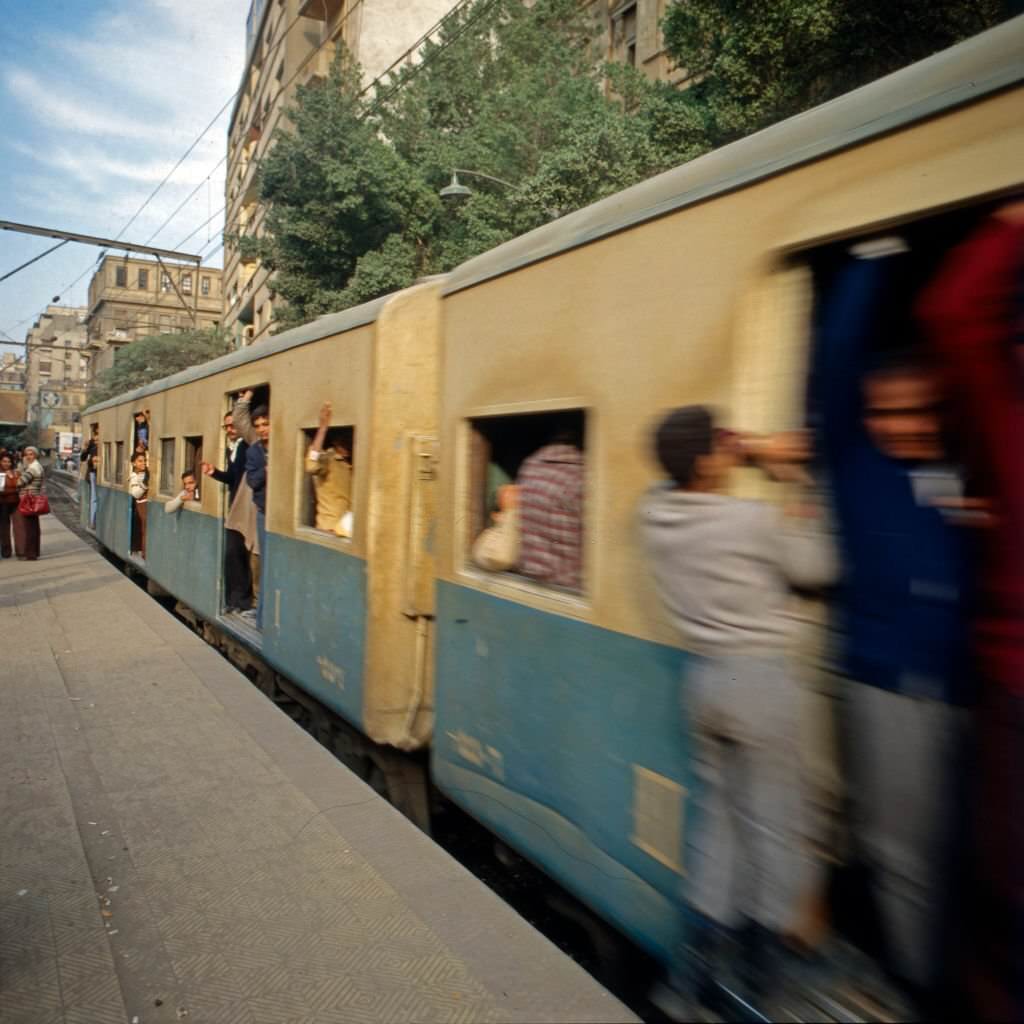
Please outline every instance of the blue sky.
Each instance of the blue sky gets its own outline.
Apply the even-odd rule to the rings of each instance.
[[[237,88],[242,73],[247,0],[140,0],[133,4],[93,0],[5,0],[0,45],[0,219],[114,237]],[[229,107],[185,162],[122,237],[144,244],[197,184],[200,190],[151,243],[177,249],[190,233],[224,206],[224,164]],[[71,243],[0,285],[0,344],[8,333],[20,343],[33,319],[56,294],[63,304],[85,305],[89,278],[100,250]],[[52,240],[0,231],[0,275],[54,244]],[[181,246],[186,251],[210,253],[220,244],[220,215]],[[220,266],[219,251],[209,263]]]

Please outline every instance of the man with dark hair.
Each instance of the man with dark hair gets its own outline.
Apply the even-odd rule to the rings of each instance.
[[[225,546],[224,561],[225,583],[225,611],[248,610],[252,603],[252,583],[249,555],[244,534],[238,530],[225,526]],[[228,511],[232,509],[245,473],[245,463],[248,445],[240,436],[234,424],[233,416],[230,411],[222,418],[226,439],[224,470],[219,470],[209,463],[202,463],[202,474],[228,486]]]
[[[788,657],[792,625],[787,609],[792,587],[819,588],[831,582],[835,571],[831,548],[822,534],[792,527],[770,504],[730,497],[727,489],[732,469],[744,458],[775,474],[788,476],[807,453],[799,435],[754,440],[716,429],[711,411],[699,405],[674,410],[659,423],[654,439],[657,458],[670,480],[648,492],[641,509],[641,527],[649,562],[667,613],[694,657],[688,664],[682,691],[699,785],[694,799],[699,814],[687,851],[688,884],[685,895],[697,922],[678,964],[675,984],[690,1013],[714,974],[731,969],[741,976],[748,999],[765,1000],[787,950],[783,939],[798,928],[801,908],[819,881],[819,871],[809,852],[811,821],[803,780],[800,747],[801,688]]]
[[[198,499],[197,481],[193,470],[187,470],[181,474],[182,490],[173,498],[164,503],[165,513],[172,514],[176,513],[189,501],[194,501]]]
[[[247,389],[238,400],[234,409],[234,421],[249,445],[246,455],[245,475],[257,513],[257,531],[261,565],[259,589],[255,614],[250,617],[257,628],[262,628],[266,573],[266,508],[268,457],[270,429],[269,411],[263,404],[249,411],[254,392]]]
[[[913,285],[904,242],[891,240],[855,248],[824,296],[818,326],[814,398],[820,422],[821,449],[829,478],[844,571],[835,598],[842,678],[842,725],[853,853],[866,871],[883,928],[888,967],[915,1000],[927,1000],[943,978],[943,897],[949,891],[950,827],[964,777],[964,707],[972,699],[966,640],[969,569],[967,539],[942,506],[961,497],[960,475],[948,464],[943,429],[941,380],[920,348],[906,306]]]
[[[304,468],[314,484],[315,514],[314,524],[317,530],[351,538],[352,461],[350,451],[342,434],[337,430],[330,430],[331,404],[326,401],[320,409],[318,429],[306,454]]]

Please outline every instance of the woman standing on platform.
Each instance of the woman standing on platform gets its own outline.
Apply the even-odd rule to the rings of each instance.
[[[13,516],[15,551],[17,558],[27,560],[37,560],[40,553],[40,523],[38,515],[25,515],[18,509]],[[41,495],[44,477],[44,471],[39,459],[38,449],[28,445],[24,450],[17,483],[19,502],[27,495]]]
[[[14,471],[12,456],[5,451],[0,456],[0,558],[10,558],[12,554],[12,532],[13,518],[16,511],[18,500],[18,474]]]

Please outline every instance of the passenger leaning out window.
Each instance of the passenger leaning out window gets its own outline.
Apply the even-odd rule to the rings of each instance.
[[[352,529],[351,497],[352,493],[352,470],[351,453],[341,432],[330,428],[332,408],[330,402],[325,402],[320,409],[317,431],[306,454],[305,470],[312,480],[315,498],[315,526],[317,530],[333,533],[342,537],[351,537]]]
[[[520,527],[520,572],[538,581],[578,592],[582,589],[583,497],[584,489],[584,456],[579,428],[574,424],[567,423],[554,429],[549,442],[524,460],[516,478]]]

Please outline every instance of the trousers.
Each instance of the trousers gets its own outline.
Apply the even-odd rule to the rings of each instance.
[[[257,625],[261,630],[263,626],[264,599],[266,586],[266,575],[267,561],[265,513],[257,509],[257,530],[260,555],[260,567],[257,602]]]
[[[684,888],[684,898],[695,909],[724,928],[737,928],[748,918],[775,933],[783,933],[793,924],[800,901],[814,882],[818,868],[809,843],[810,817],[800,753],[802,691],[784,657],[729,656],[700,659],[689,679],[684,681],[682,701],[692,740],[695,776],[694,819],[687,847],[689,879]]]
[[[225,529],[224,565],[225,575],[225,603],[230,608],[249,609],[252,605],[252,584],[249,555],[246,549],[243,535],[235,530]]]
[[[964,764],[969,724],[968,711],[933,699],[900,694],[846,679],[842,686],[842,719],[853,851],[868,870],[873,895],[881,919],[890,965],[899,976],[926,991],[937,984],[936,973],[944,958],[946,892],[954,847],[955,823],[962,801],[958,796],[967,770]]]
[[[12,521],[16,554],[28,560],[37,560],[40,554],[41,529],[39,516],[26,516],[15,510],[12,517]]]
[[[16,514],[16,506],[13,502],[8,504],[0,504],[0,556],[7,558],[12,556],[12,535],[13,519]]]

